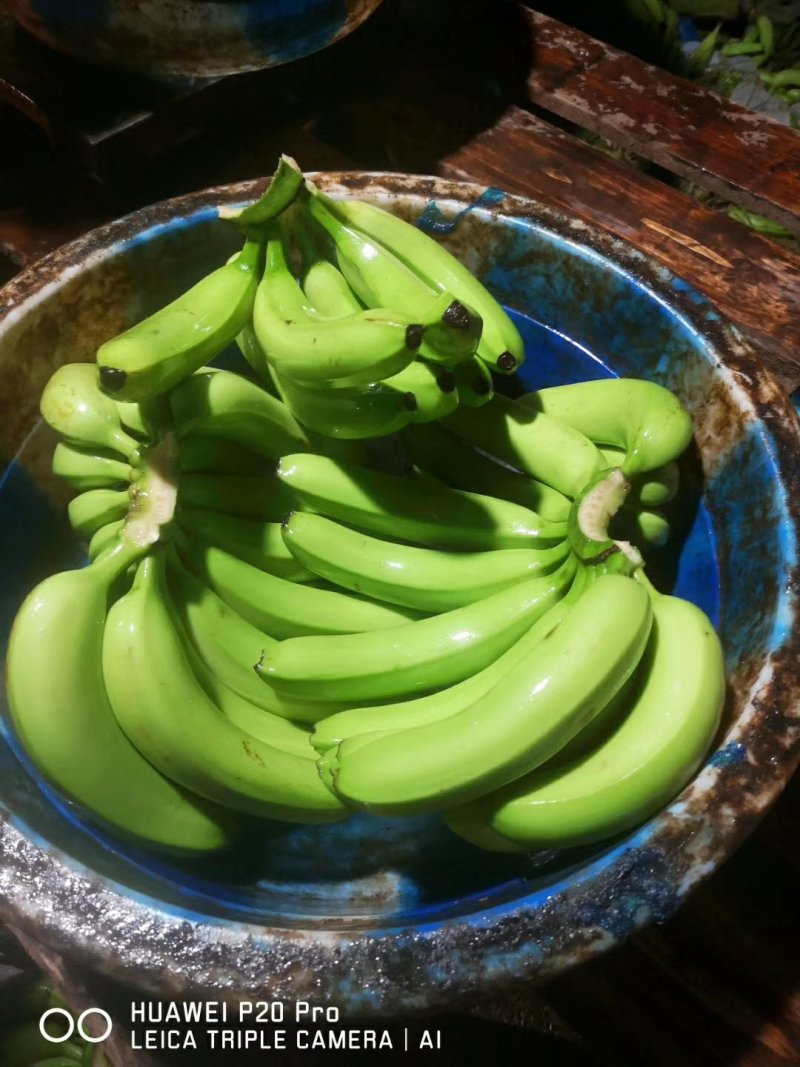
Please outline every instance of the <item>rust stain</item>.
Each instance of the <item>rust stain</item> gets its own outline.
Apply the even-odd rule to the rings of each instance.
[[[668,227],[651,219],[643,219],[642,224],[648,228],[665,236],[688,248],[698,254],[725,268],[733,269],[733,265],[727,259],[705,246],[694,241],[681,232]]]

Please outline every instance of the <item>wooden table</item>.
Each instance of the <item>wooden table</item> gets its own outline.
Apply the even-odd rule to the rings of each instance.
[[[800,233],[800,135],[515,2],[393,0],[355,35],[335,48],[286,68],[236,80],[237,93],[206,96],[199,137],[175,151],[157,150],[126,176],[110,174],[104,185],[60,164],[57,152],[47,147],[60,198],[53,212],[53,182],[33,183],[30,195],[0,201],[0,242],[6,275],[87,227],[168,194],[271,171],[278,150],[294,154],[305,169],[394,169],[464,178],[527,195],[600,226],[659,260],[703,291],[751,340],[787,390],[800,388],[800,256],[681,192],[675,175]],[[444,1027],[443,1050],[433,1054],[441,1065],[524,1058],[533,1064],[764,1067],[800,1063],[799,783],[795,781],[742,850],[700,889],[668,924],[648,930],[623,947],[539,989],[520,989],[515,997],[429,1023]],[[647,172],[588,144],[578,128],[588,129],[652,165]]]

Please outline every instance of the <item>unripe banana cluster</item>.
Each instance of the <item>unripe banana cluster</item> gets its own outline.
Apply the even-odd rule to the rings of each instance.
[[[42,416],[60,436],[52,466],[78,493],[69,505],[69,520],[88,544],[89,566],[48,577],[24,601],[11,632],[7,674],[11,714],[25,752],[46,778],[100,821],[153,844],[192,851],[217,849],[235,839],[241,816],[327,823],[359,810],[391,815],[440,812],[455,832],[485,849],[565,848],[605,839],[637,824],[668,801],[694,775],[718,726],[725,684],[719,642],[706,615],[685,601],[659,594],[644,576],[642,553],[670,532],[658,509],[679,492],[677,460],[691,439],[691,420],[673,395],[654,383],[619,378],[540,390],[513,401],[493,392],[490,368],[511,371],[522,359],[521,344],[505,313],[475,279],[431,238],[368,204],[328,201],[284,165],[263,199],[236,217],[248,233],[243,253],[169,306],[100,348],[97,365],[68,365],[57,370],[42,396]],[[203,365],[235,338],[259,380]],[[300,252],[299,279],[289,269],[294,244]]]

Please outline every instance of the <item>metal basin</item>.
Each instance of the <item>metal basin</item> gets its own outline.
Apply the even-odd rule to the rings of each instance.
[[[665,811],[625,838],[580,852],[509,856],[484,853],[455,838],[435,816],[398,820],[358,817],[330,828],[255,824],[237,855],[194,862],[144,850],[99,829],[52,792],[20,758],[8,726],[0,742],[0,912],[21,929],[76,961],[157,994],[215,998],[305,999],[336,1004],[344,1014],[398,1014],[475,999],[527,979],[549,977],[613,945],[646,923],[665,920],[744,838],[779,793],[798,759],[799,644],[797,623],[800,426],[790,403],[738,335],[696,291],[621,243],[528,200],[461,183],[394,175],[326,175],[319,179],[330,191],[379,201],[437,233],[517,313],[529,350],[523,380],[530,386],[614,373],[648,377],[675,389],[694,415],[696,447],[684,466],[688,485],[694,473],[703,489],[658,580],[705,607],[720,628],[729,683],[724,728],[702,772]],[[254,197],[255,183],[213,189],[157,205],[101,229],[47,257],[0,292],[6,315],[0,326],[0,447],[10,465],[0,481],[0,541],[4,566],[0,599],[0,646],[23,594],[47,571],[80,563],[83,553],[63,520],[63,493],[49,473],[52,439],[37,426],[37,399],[50,373],[64,361],[92,359],[98,344],[173,296],[226,257],[237,239],[216,208]]]
[[[54,49],[93,62],[129,68],[143,74],[211,77],[275,66],[317,52],[349,34],[379,6],[381,0],[225,0],[82,0],[73,3],[62,0],[8,0],[7,9],[29,32]]]

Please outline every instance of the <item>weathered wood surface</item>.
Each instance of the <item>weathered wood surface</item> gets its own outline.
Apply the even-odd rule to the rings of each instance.
[[[519,108],[511,108],[498,123],[440,163],[440,171],[448,177],[467,178],[533,197],[613,233],[660,261],[704,292],[760,349],[768,365],[790,391],[800,385],[800,259],[765,237],[708,208],[675,189],[622,163],[571,135]]]
[[[527,87],[531,102],[588,129],[745,208],[778,221],[794,233],[800,233],[800,136],[792,129],[757,114],[705,88],[656,68],[525,6],[533,44],[533,59]]]

